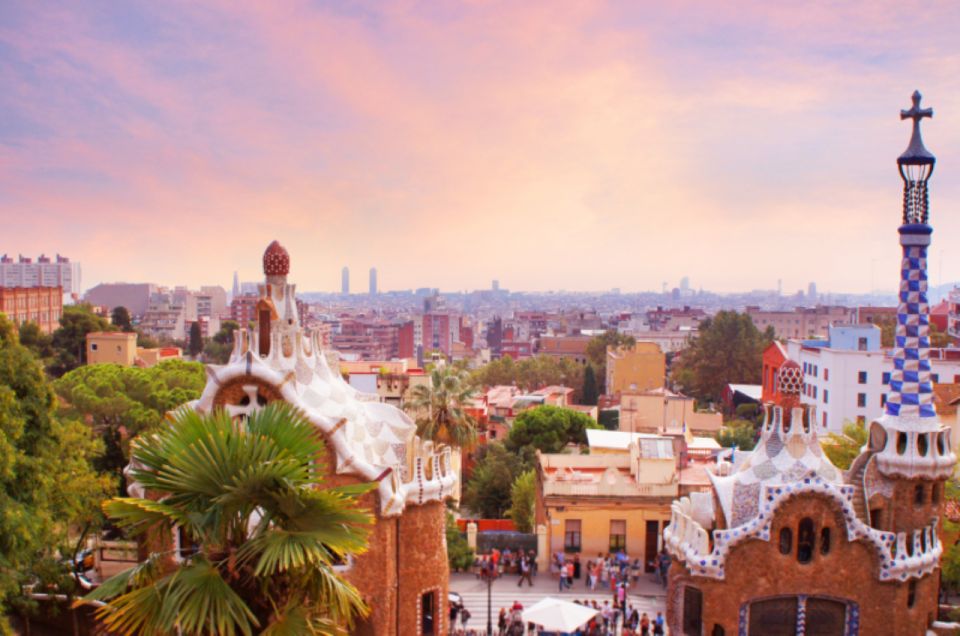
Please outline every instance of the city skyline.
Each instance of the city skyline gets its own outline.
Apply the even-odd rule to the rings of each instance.
[[[442,7],[387,5],[178,6],[176,10],[145,5],[6,5],[0,8],[0,76],[8,90],[0,98],[0,215],[6,232],[0,253],[62,252],[83,264],[85,285],[126,280],[197,285],[256,276],[249,257],[275,237],[290,248],[303,290],[335,290],[344,263],[360,273],[377,261],[382,289],[484,289],[498,276],[509,290],[655,290],[689,275],[692,287],[724,292],[775,288],[780,277],[785,295],[816,281],[820,293],[865,293],[896,279],[896,247],[890,240],[900,188],[892,159],[904,149],[904,129],[894,118],[917,87],[937,115],[925,126],[927,144],[945,166],[960,164],[960,94],[955,87],[960,55],[951,54],[960,8],[933,4],[921,13],[895,4],[792,9],[745,3],[738,9],[561,4],[493,4]],[[932,285],[954,280],[960,255],[946,248],[960,221],[948,212],[960,203],[960,181],[942,178],[932,184],[938,223],[929,255]]]

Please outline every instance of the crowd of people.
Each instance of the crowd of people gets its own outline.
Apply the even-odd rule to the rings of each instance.
[[[585,587],[592,591],[601,590],[610,590],[616,598],[618,594],[618,588],[629,589],[631,584],[636,584],[644,572],[643,562],[638,558],[631,559],[625,552],[621,551],[614,554],[598,554],[596,558],[583,562],[578,554],[574,554],[572,558],[567,558],[563,552],[556,552],[552,558],[552,570],[559,575],[559,590],[572,589],[575,579],[583,579]],[[665,587],[671,558],[665,552],[661,552],[650,563],[659,583]]]

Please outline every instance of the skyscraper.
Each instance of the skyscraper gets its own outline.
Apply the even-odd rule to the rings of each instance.
[[[233,278],[233,284],[232,289],[231,300],[239,296],[241,292],[240,289],[240,284],[237,271],[235,271]]]
[[[370,269],[369,276],[369,295],[375,295],[378,293],[377,274],[377,269],[374,267]]]
[[[349,275],[349,269],[347,266],[343,266],[341,273],[341,293],[344,295],[348,295],[350,292]]]

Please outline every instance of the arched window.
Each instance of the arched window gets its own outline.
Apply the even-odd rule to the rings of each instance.
[[[917,584],[916,580],[911,580],[908,585],[907,606],[908,608],[912,608],[915,606],[916,598],[916,590]]]
[[[781,554],[786,555],[792,553],[792,529],[785,527],[780,530],[779,539],[779,547]]]
[[[920,483],[915,486],[915,504],[919,506],[925,504],[925,489],[924,484]]]
[[[813,520],[809,518],[802,518],[799,524],[797,542],[797,560],[801,563],[808,563],[812,558],[815,547],[815,532]]]
[[[925,457],[927,454],[929,449],[928,434],[926,433],[919,434],[917,439],[918,447],[918,451],[921,457]]]
[[[823,527],[821,531],[820,540],[820,553],[823,555],[827,555],[831,548],[831,532],[829,527]]]

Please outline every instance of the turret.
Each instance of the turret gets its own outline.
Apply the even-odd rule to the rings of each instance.
[[[893,362],[885,414],[871,426],[871,447],[876,453],[878,469],[885,475],[913,479],[942,479],[951,474],[956,458],[950,446],[949,432],[940,422],[934,407],[931,375],[927,267],[927,250],[931,240],[932,228],[929,224],[928,181],[937,160],[923,145],[920,129],[921,119],[932,117],[934,111],[920,107],[921,93],[913,92],[911,109],[901,112],[901,119],[913,119],[913,129],[908,147],[897,159],[898,169],[904,185],[902,222],[899,232],[902,249],[901,275]]]

